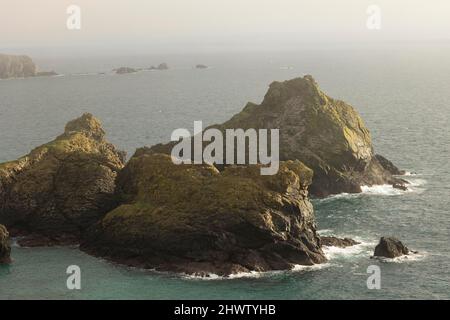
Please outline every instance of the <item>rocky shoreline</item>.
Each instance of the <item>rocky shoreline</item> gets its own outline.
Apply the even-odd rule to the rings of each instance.
[[[288,270],[297,265],[313,265],[327,261],[321,246],[348,247],[359,243],[353,240],[318,236],[313,208],[309,198],[309,192],[318,197],[343,192],[361,192],[361,186],[388,183],[407,188],[404,181],[395,176],[402,173],[387,159],[374,153],[369,132],[354,109],[345,103],[324,95],[311,75],[283,82],[273,82],[261,105],[249,103],[243,111],[221,125],[212,126],[221,130],[228,128],[280,128],[280,164],[278,173],[272,176],[260,175],[260,165],[175,165],[170,158],[171,143],[141,148],[125,164],[125,155],[106,140],[100,122],[89,113],[67,123],[62,135],[17,160],[0,164],[0,223],[5,225],[24,247],[80,244],[80,249],[90,254],[128,265],[159,270],[201,275],[212,273],[225,276],[233,273],[255,271]]]

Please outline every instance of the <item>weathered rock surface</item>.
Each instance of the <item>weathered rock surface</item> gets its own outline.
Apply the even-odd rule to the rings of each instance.
[[[391,172],[383,167],[374,155],[370,134],[360,117],[353,107],[342,101],[331,98],[322,92],[313,77],[307,76],[282,82],[273,82],[260,105],[250,103],[239,113],[223,124],[212,126],[221,130],[237,128],[248,129],[280,129],[280,160],[299,160],[314,171],[314,177],[310,190],[311,194],[320,197],[344,192],[351,193],[360,193],[362,185],[367,185],[404,183],[404,181],[393,177]],[[160,144],[151,148],[152,152],[166,153],[170,154],[174,143],[164,145]]]
[[[375,257],[382,257],[393,258],[409,254],[409,250],[401,241],[396,238],[392,237],[381,237],[379,244],[375,247],[374,254]]]
[[[213,165],[174,165],[169,155],[148,153],[143,149],[137,152],[118,175],[117,184],[117,194],[124,203],[110,212],[90,230],[81,245],[81,249],[93,254],[131,265],[192,274],[214,273],[222,275],[251,270],[261,271],[292,268],[294,264],[311,265],[325,261],[316,230],[313,208],[307,197],[307,186],[311,183],[312,171],[298,161],[282,162],[278,174],[271,176],[260,176],[260,166],[230,166],[219,172]]]
[[[406,171],[402,170],[401,170],[397,167],[389,160],[382,156],[378,154],[376,154],[375,157],[383,168],[393,175],[404,175]]]
[[[9,234],[5,226],[4,226],[0,224],[0,264],[9,264],[11,261],[10,254],[11,250],[9,242]]]
[[[332,236],[322,236],[321,239],[321,243],[323,246],[327,246],[343,248],[356,245],[361,243],[349,238],[339,238]]]
[[[30,77],[35,76],[36,70],[36,66],[30,57],[22,55],[23,56],[0,54],[0,79],[15,78]]]
[[[77,236],[86,228],[93,224],[117,204],[114,198],[115,178],[124,163],[124,153],[117,151],[114,146],[105,140],[105,133],[99,121],[90,114],[85,115],[68,123],[65,128],[65,132],[53,141],[36,148],[27,155],[15,161],[0,164],[0,222],[8,227],[47,236],[50,240],[62,237],[65,233]]]

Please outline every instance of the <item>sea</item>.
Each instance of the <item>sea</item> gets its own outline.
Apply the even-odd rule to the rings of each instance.
[[[13,238],[12,247],[13,264],[0,267],[0,299],[330,299],[450,299],[450,43],[430,44],[395,44],[365,47],[300,48],[288,51],[245,52],[186,54],[85,55],[71,56],[40,55],[32,57],[43,70],[55,70],[60,76],[20,79],[0,80],[0,162],[12,160],[26,154],[33,148],[51,140],[63,132],[65,123],[88,111],[100,119],[107,134],[107,139],[131,156],[136,148],[169,141],[171,132],[179,127],[192,131],[194,121],[201,120],[205,126],[223,122],[242,109],[248,101],[260,103],[270,83],[311,74],[326,94],[350,103],[361,115],[372,136],[375,152],[383,155],[408,172],[406,179],[412,183],[408,191],[395,190],[388,186],[363,187],[362,194],[343,194],[312,200],[320,234],[354,238],[360,245],[344,249],[326,248],[327,263],[310,267],[298,266],[291,271],[239,274],[225,278],[214,275],[199,277],[126,267],[87,255],[75,247],[21,248]],[[394,236],[419,253],[406,257],[382,261],[370,258],[380,236]],[[145,71],[116,76],[111,70],[121,66],[144,68],[166,62],[171,69],[164,71]],[[67,268],[72,265],[80,266],[81,273],[81,290],[69,290]],[[379,272],[379,287],[368,286],[374,265]],[[206,64],[208,69],[195,69],[196,64]]]

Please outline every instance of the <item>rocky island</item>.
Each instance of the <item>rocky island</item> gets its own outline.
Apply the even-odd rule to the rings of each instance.
[[[35,76],[37,70],[36,66],[30,57],[23,55],[19,56],[11,55],[0,54],[0,79],[17,78],[31,77]]]
[[[59,75],[53,71],[40,71],[33,61],[29,56],[23,55],[18,56],[16,55],[12,55],[0,54],[0,79],[19,78],[50,76]]]
[[[222,131],[235,128],[250,129],[280,129],[280,160],[299,160],[314,171],[314,176],[310,190],[311,194],[318,197],[324,197],[332,194],[345,193],[358,193],[362,191],[360,186],[369,185],[389,184],[404,187],[407,182],[393,175],[401,173],[389,160],[380,156],[375,156],[370,134],[363,121],[354,108],[345,102],[331,98],[322,91],[312,76],[308,75],[303,77],[281,82],[272,82],[261,104],[248,103],[241,112],[237,114],[223,124],[211,126]],[[151,150],[155,152],[170,154],[174,143],[154,145]]]
[[[260,165],[234,165],[216,166],[212,164],[175,165],[170,156],[170,144],[139,148],[125,165],[125,155],[105,140],[105,133],[99,121],[89,113],[67,123],[63,134],[53,141],[36,148],[27,155],[17,160],[0,164],[0,224],[4,224],[13,235],[26,235],[19,243],[26,245],[43,245],[79,243],[82,250],[90,254],[132,266],[200,275],[210,274],[227,275],[240,272],[292,269],[296,265],[311,265],[325,262],[326,258],[322,250],[323,246],[348,247],[359,243],[349,238],[320,237],[316,230],[315,216],[309,197],[309,189],[318,197],[341,192],[360,192],[362,184],[403,183],[395,175],[400,172],[389,160],[374,155],[369,132],[356,112],[350,105],[324,95],[311,75],[283,82],[273,82],[260,105],[249,103],[244,110],[216,128],[280,128],[280,161],[279,171],[274,175],[260,175]]]
[[[297,160],[283,162],[277,176],[261,176],[258,166],[238,167],[228,167],[221,172],[211,165],[174,165],[169,155],[148,153],[144,150],[138,150],[118,176],[116,192],[123,204],[110,212],[90,230],[80,248],[89,253],[131,265],[201,275],[212,273],[223,275],[246,271],[260,271],[290,269],[296,264],[310,265],[326,261],[316,229],[313,208],[307,197],[307,186],[311,183],[312,171]]]
[[[116,206],[116,201],[114,197],[115,177],[124,164],[124,154],[103,138],[105,134],[98,120],[88,113],[70,122],[66,125],[64,133],[52,141],[34,149],[27,155],[17,160],[0,164],[0,224],[6,225],[13,234],[38,236],[38,244],[46,244],[65,243],[68,239],[77,242],[83,230],[94,223],[110,210]],[[33,240],[26,243],[33,246]]]

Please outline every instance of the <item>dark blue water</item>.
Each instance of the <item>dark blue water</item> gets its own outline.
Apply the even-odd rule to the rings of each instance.
[[[66,122],[88,111],[102,120],[110,141],[131,154],[136,147],[168,141],[173,129],[183,127],[192,130],[193,120],[202,120],[205,125],[221,122],[242,109],[247,101],[260,102],[271,81],[288,79],[306,74],[312,74],[326,93],[351,103],[360,113],[371,131],[376,151],[386,156],[401,167],[418,174],[407,177],[414,185],[410,192],[402,192],[383,187],[372,188],[359,195],[345,195],[313,201],[319,228],[325,234],[354,237],[363,244],[344,250],[328,250],[330,262],[322,266],[287,272],[245,275],[232,279],[203,280],[127,268],[91,257],[74,248],[13,248],[14,264],[0,267],[0,298],[114,299],[118,298],[153,299],[173,298],[348,299],[450,298],[449,282],[450,252],[449,246],[450,224],[448,214],[450,203],[449,125],[450,109],[450,46],[433,48],[403,47],[366,50],[309,50],[287,53],[263,53],[219,55],[113,57],[82,59],[36,59],[42,67],[66,74],[61,77],[10,80],[0,81],[0,162],[11,160],[29,152],[31,148],[48,141],[61,133]],[[395,235],[420,254],[408,259],[380,262],[369,258],[378,239],[384,235]],[[122,65],[144,67],[167,61],[172,68],[163,72],[145,72],[120,76],[96,74]],[[79,265],[82,273],[82,290],[71,291],[66,288],[66,268],[70,265]],[[381,267],[381,290],[369,290],[366,285],[368,266],[373,264]],[[192,69],[198,62],[210,65],[205,71]]]

